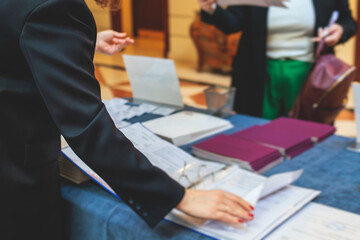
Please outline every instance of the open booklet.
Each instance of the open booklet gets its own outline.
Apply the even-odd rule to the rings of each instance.
[[[222,6],[239,5],[248,5],[253,6],[268,7],[273,6],[282,7],[286,8],[286,5],[283,3],[289,0],[218,0],[217,3]]]
[[[220,174],[218,174],[213,182],[209,179],[196,186],[196,188],[203,189],[221,189],[239,195],[255,207],[254,213],[255,217],[253,221],[243,224],[232,225],[214,221],[207,221],[191,217],[175,209],[171,213],[166,216],[166,219],[181,225],[185,226],[203,234],[219,239],[227,239],[231,240],[244,239],[262,239],[283,222],[289,218],[313,199],[321,193],[319,191],[288,185],[300,177],[302,170],[274,175],[268,178],[250,172],[234,166]]]
[[[268,178],[248,171],[235,166],[228,166],[221,163],[204,161],[196,158],[181,149],[158,137],[147,129],[142,124],[138,123],[127,127],[120,129],[129,139],[139,151],[141,151],[149,160],[154,165],[164,170],[171,177],[187,188],[191,187],[198,189],[222,189],[237,194],[256,207],[255,213],[256,217],[254,221],[250,222],[246,228],[241,224],[232,226],[213,221],[205,221],[193,218],[174,209],[166,218],[169,220],[216,238],[223,239],[244,239],[259,239],[264,236],[319,194],[319,192],[314,190],[291,186],[288,185],[300,177],[302,170],[274,175]],[[91,169],[72,151],[70,147],[67,147],[62,150],[65,156],[104,188],[118,198],[119,198],[107,183]]]

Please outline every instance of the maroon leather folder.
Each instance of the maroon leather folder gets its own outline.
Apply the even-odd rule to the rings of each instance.
[[[222,134],[196,144],[192,146],[193,153],[198,157],[210,160],[220,161],[229,164],[237,164],[244,168],[255,171],[262,172],[278,164],[283,161],[281,154],[275,149],[268,147],[249,141],[245,140]]]
[[[330,125],[318,123],[302,120],[290,118],[283,117],[279,117],[281,118],[276,119],[266,125],[270,125],[272,129],[281,129],[286,130],[293,133],[309,136],[313,142],[319,142],[325,139],[334,133],[336,129],[335,127]]]
[[[286,129],[272,127],[271,124],[264,124],[266,125],[259,126],[257,125],[235,133],[231,135],[231,136],[245,140],[250,141],[267,146],[273,148],[277,149],[286,157],[292,158],[298,155],[313,146],[313,143],[310,136],[292,132]]]

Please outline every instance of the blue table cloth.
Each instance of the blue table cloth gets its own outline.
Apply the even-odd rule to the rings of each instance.
[[[213,239],[209,237],[164,220],[153,229],[149,228],[127,205],[114,197],[92,182],[76,185],[65,181],[62,185],[62,195],[66,205],[67,217],[69,228],[70,239],[87,240],[142,239],[165,239],[184,240]],[[294,185],[321,190],[322,194],[313,201],[360,214],[360,154],[345,149],[356,140],[334,135],[293,159],[288,160],[265,173],[268,176],[273,174],[303,168],[304,172],[300,179],[294,183]],[[234,124],[234,128],[230,129],[224,133],[232,133],[257,124],[266,124],[268,120],[241,115],[234,115],[228,119]],[[181,147],[187,151],[191,151],[191,144]]]

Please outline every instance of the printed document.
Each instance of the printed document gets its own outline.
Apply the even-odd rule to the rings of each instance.
[[[223,163],[211,162],[198,159],[181,149],[160,138],[147,129],[140,123],[136,123],[121,130],[124,135],[133,143],[135,147],[147,157],[152,164],[160,168],[185,187],[188,187],[195,184],[200,181],[205,177],[226,167]]]
[[[325,239],[342,240],[356,240],[360,239],[360,215],[316,203],[309,203],[307,206],[282,225],[275,231],[266,238],[266,240],[291,239],[294,240],[321,240]]]
[[[218,2],[217,3],[222,6],[239,5],[247,5],[264,7],[268,7],[273,6],[282,7],[286,8],[286,5],[283,3],[289,0],[218,0]]]

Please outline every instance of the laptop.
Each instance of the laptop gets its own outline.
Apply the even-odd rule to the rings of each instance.
[[[173,60],[160,58],[129,55],[124,54],[123,57],[124,62],[132,90],[133,96],[133,101],[136,103],[141,103],[145,102],[158,104],[177,109],[183,108],[183,104],[178,77],[177,76],[175,65]]]

